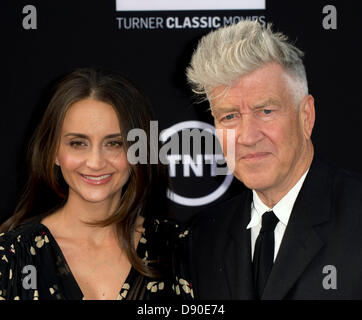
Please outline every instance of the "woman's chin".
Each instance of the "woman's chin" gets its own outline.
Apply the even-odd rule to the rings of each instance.
[[[92,194],[83,194],[85,195],[81,195],[81,199],[89,203],[98,204],[100,204],[110,202],[115,198],[108,195]]]

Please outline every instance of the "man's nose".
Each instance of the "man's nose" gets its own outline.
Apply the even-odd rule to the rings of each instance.
[[[240,123],[237,130],[237,143],[242,144],[246,146],[252,146],[256,144],[261,140],[262,140],[264,136],[258,123],[251,113],[246,115],[242,115],[244,116],[240,119]]]

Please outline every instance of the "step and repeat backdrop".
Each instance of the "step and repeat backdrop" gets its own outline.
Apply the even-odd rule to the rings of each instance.
[[[25,178],[25,152],[30,137],[40,119],[49,100],[50,88],[59,77],[79,67],[98,66],[117,70],[135,81],[150,99],[158,119],[156,129],[160,134],[160,145],[175,133],[182,139],[182,132],[187,129],[202,129],[214,138],[213,121],[206,103],[195,103],[195,98],[186,81],[185,70],[199,39],[211,30],[247,19],[256,20],[261,24],[273,23],[273,29],[284,32],[304,53],[310,92],[316,99],[316,123],[312,138],[317,152],[324,158],[347,169],[362,172],[361,161],[359,157],[361,145],[362,96],[361,83],[362,50],[361,37],[362,6],[359,2],[343,1],[213,0],[106,0],[99,1],[73,0],[2,0],[0,4],[1,12],[1,117],[0,137],[2,142],[0,162],[1,188],[0,217],[2,221],[12,213]],[[216,151],[212,154],[205,152],[193,156],[182,151],[169,157],[172,188],[170,192],[170,204],[173,211],[181,220],[187,220],[204,208],[232,196],[244,187],[230,175],[216,175],[215,161],[223,157]]]

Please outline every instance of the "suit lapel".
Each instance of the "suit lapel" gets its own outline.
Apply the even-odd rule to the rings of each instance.
[[[288,233],[285,234],[271,273],[263,294],[261,299],[283,299],[321,248],[323,245],[323,241],[318,236],[311,226],[300,226],[297,220],[300,219],[294,219],[294,222],[291,221],[291,226],[288,222]],[[302,215],[306,213],[298,210],[293,210],[293,214]]]
[[[237,203],[234,209],[234,216],[230,221],[228,233],[228,239],[226,242],[223,257],[225,272],[230,293],[231,299],[238,299],[245,300],[254,298],[253,279],[252,275],[251,252],[251,241],[250,230],[247,230],[246,228],[250,220],[252,194],[249,190],[245,192]]]
[[[331,185],[330,181],[331,177],[326,167],[316,160],[314,160],[294,205],[283,239],[271,273],[263,294],[262,299],[283,299],[287,294],[322,247],[324,243],[319,236],[315,227],[329,220],[331,196]]]

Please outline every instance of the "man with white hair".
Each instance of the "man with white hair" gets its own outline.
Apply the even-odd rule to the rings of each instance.
[[[222,145],[227,162],[233,161],[233,175],[245,184],[247,189],[236,197],[207,209],[195,218],[190,234],[189,265],[193,280],[192,286],[198,299],[362,299],[362,180],[348,172],[328,165],[315,157],[311,136],[315,118],[314,98],[308,93],[306,73],[302,60],[303,53],[288,41],[285,35],[272,32],[270,25],[263,29],[258,22],[242,21],[237,24],[213,31],[200,40],[187,71],[188,80],[196,93],[205,95],[209,102],[216,129],[223,129]],[[227,129],[235,132],[235,155],[228,154],[226,136]]]

